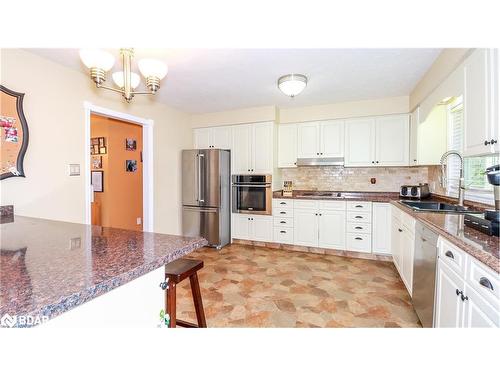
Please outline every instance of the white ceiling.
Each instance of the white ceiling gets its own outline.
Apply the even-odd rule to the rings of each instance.
[[[272,105],[283,107],[301,106],[409,95],[412,90],[440,53],[440,49],[415,49],[136,49],[136,59],[147,56],[162,59],[168,64],[169,70],[156,99],[171,106],[190,113],[200,113],[221,111],[255,106]],[[87,74],[87,69],[80,61],[77,49],[33,49],[29,51]],[[278,90],[276,82],[279,77],[290,73],[301,73],[309,77],[309,84],[302,93],[293,99],[286,96]],[[119,64],[114,64],[117,71]],[[117,50],[112,50],[117,56]],[[133,68],[137,71],[135,63]]]

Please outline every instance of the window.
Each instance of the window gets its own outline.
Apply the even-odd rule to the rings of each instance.
[[[448,106],[448,150],[455,150],[463,153],[463,140],[464,136],[463,125],[463,106],[461,97],[453,100]],[[458,196],[458,189],[460,174],[460,159],[456,156],[450,155],[447,160],[447,195],[454,196]]]

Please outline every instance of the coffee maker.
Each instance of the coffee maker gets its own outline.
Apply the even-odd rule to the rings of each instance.
[[[493,185],[494,189],[495,210],[486,210],[484,214],[464,214],[464,225],[471,227],[489,235],[499,236],[500,218],[500,165],[496,165],[486,169],[485,172],[489,183]]]
[[[485,219],[492,221],[497,223],[500,222],[500,164],[487,168],[485,172],[487,176],[488,182],[493,185],[494,189],[495,210],[487,210],[485,214]]]

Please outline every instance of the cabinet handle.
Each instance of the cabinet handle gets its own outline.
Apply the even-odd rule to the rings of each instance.
[[[282,230],[281,229],[280,233],[286,234],[286,231]]]
[[[286,212],[281,211],[280,214],[286,214]]]
[[[448,257],[452,259],[454,259],[454,255],[451,251],[447,250],[449,251],[446,251],[445,255],[447,256],[445,257]]]
[[[280,224],[286,224],[286,221],[280,221]]]
[[[280,202],[281,205],[286,205],[288,203],[284,202]]]
[[[484,142],[485,147],[486,146],[489,144],[490,144],[490,142],[486,140]]]
[[[399,228],[398,229],[399,232],[403,232],[403,230]]]
[[[489,289],[494,290],[492,283],[485,277],[481,277],[479,281],[479,284]]]
[[[456,290],[456,295],[458,296],[463,293],[457,289]]]
[[[357,216],[354,217],[358,219],[360,219],[364,217],[362,216],[357,215]]]
[[[464,296],[463,293],[464,292],[461,292],[461,296],[460,297],[462,301],[468,300],[468,296]]]
[[[491,144],[492,145],[498,142],[497,141],[497,140],[492,139],[490,142]]]
[[[380,161],[376,161],[377,165],[379,162]]]
[[[362,227],[358,226],[356,226],[355,229],[364,229]]]
[[[354,207],[359,208],[363,208],[363,206],[361,205],[357,205]]]
[[[321,212],[319,215],[320,216],[322,216]]]
[[[318,213],[316,213],[315,216],[318,216]]]
[[[356,240],[363,240],[363,239],[359,237],[355,237]]]
[[[372,164],[376,163],[374,162],[376,161],[372,161]]]

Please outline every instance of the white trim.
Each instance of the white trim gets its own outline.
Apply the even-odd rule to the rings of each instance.
[[[96,106],[85,100],[83,104],[85,112],[85,172],[85,224],[91,224],[91,207],[90,168],[90,118],[92,113],[101,115],[137,124],[143,126],[143,231],[152,232],[154,227],[154,171],[153,134],[154,120],[142,118],[125,113],[112,110],[107,108]]]

